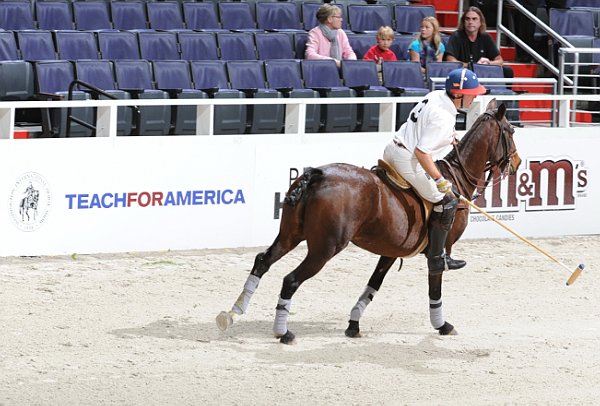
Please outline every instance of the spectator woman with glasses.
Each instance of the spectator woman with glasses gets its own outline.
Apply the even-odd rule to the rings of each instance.
[[[341,29],[342,21],[341,10],[337,6],[330,4],[323,4],[318,10],[316,15],[319,25],[309,31],[306,45],[305,56],[306,59],[333,59],[340,68],[342,59],[347,59],[356,60],[357,58],[355,53],[351,47],[347,36],[343,29]]]

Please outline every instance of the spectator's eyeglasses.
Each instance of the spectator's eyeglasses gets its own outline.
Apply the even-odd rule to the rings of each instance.
[[[332,16],[330,17],[342,19],[344,17],[337,15]]]

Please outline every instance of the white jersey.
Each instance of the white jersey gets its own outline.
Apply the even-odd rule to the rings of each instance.
[[[419,103],[412,109],[408,119],[395,134],[394,139],[397,142],[404,145],[409,152],[413,153],[416,148],[425,153],[435,156],[445,151],[452,143],[454,139],[454,128],[456,120],[457,110],[453,102],[447,95],[445,90],[437,90],[430,93]]]

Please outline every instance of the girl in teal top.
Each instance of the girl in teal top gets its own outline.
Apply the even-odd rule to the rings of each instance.
[[[420,33],[419,37],[412,42],[409,47],[409,59],[412,61],[419,61],[421,64],[421,69],[424,74],[425,72],[426,65],[428,61],[442,61],[443,55],[445,51],[445,47],[441,40],[439,29],[439,22],[435,17],[429,16],[423,19],[421,23]]]

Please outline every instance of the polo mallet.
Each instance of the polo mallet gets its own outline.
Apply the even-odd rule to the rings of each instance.
[[[568,267],[556,258],[541,248],[537,246],[525,238],[520,235],[504,224],[490,215],[485,211],[476,205],[466,198],[460,194],[460,199],[468,204],[486,217],[502,227],[521,240],[537,250],[546,256],[553,261],[557,263],[570,272],[571,272],[571,268]],[[571,274],[566,283],[567,286],[572,285],[576,280],[579,276],[585,267],[585,264],[579,264],[575,270]]]

